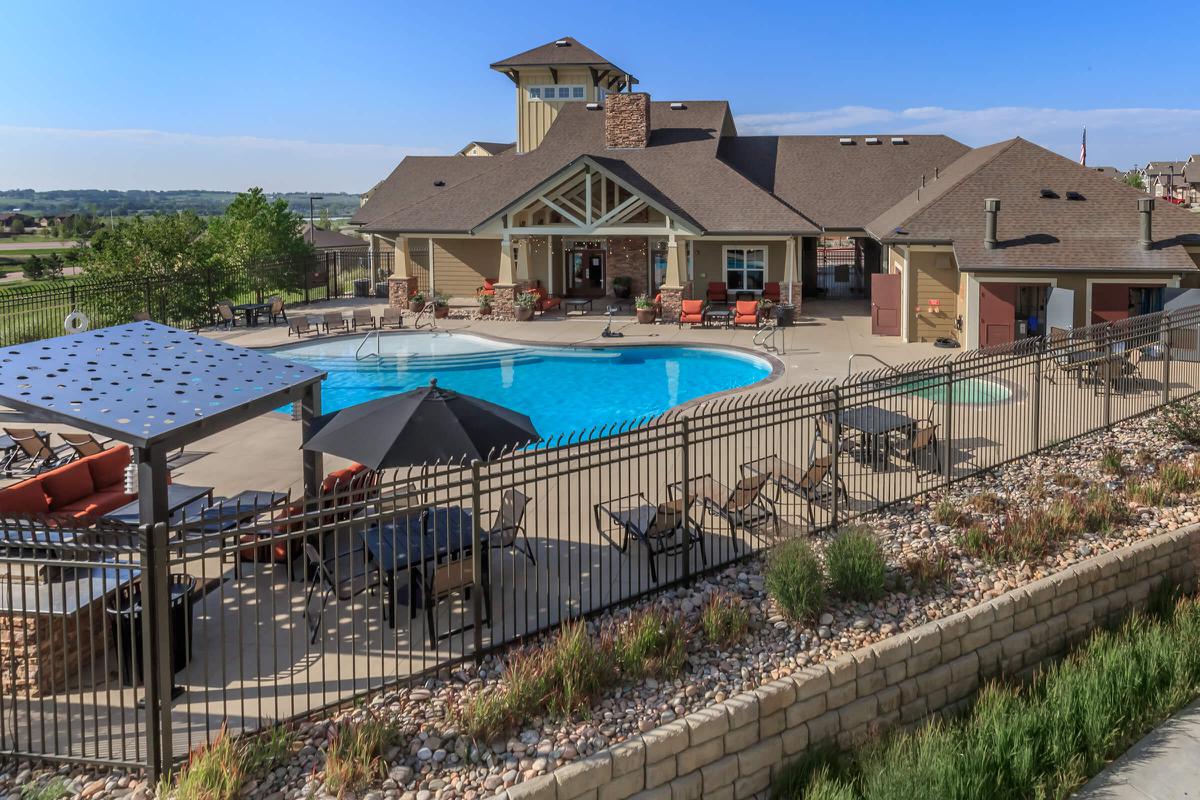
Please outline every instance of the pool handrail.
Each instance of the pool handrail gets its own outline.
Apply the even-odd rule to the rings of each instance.
[[[897,375],[904,375],[897,368],[889,364],[873,354],[867,353],[852,353],[848,359],[847,376],[843,383],[851,378],[853,374],[852,368],[855,357],[863,357],[871,359]]]
[[[368,332],[355,350],[355,362],[371,357],[380,358],[380,337],[379,339],[380,330],[375,329]],[[362,349],[368,342],[374,336],[376,345],[374,354],[369,352],[365,355],[361,355]]]

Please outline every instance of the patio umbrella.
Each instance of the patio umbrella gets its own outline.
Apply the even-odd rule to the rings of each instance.
[[[455,460],[460,458],[485,460],[505,447],[517,446],[541,439],[528,416],[487,401],[438,387],[434,378],[429,386],[370,401],[317,417],[302,448],[335,455],[354,460],[375,470]]]

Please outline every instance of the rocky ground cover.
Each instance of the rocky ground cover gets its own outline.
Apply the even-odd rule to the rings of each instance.
[[[504,692],[513,656],[494,656],[418,686],[388,693],[341,717],[297,723],[285,754],[243,782],[243,795],[272,800],[340,794],[373,800],[424,800],[490,797],[511,786],[742,691],[895,634],[954,613],[1093,556],[1167,530],[1200,521],[1200,446],[1200,427],[1169,426],[1159,415],[1133,420],[947,487],[937,487],[909,502],[859,520],[874,536],[887,561],[882,594],[873,601],[857,601],[828,589],[818,613],[792,620],[767,589],[762,559],[745,562],[646,602],[688,627],[686,656],[679,668],[610,683],[568,714],[530,715],[498,736],[482,739],[467,735],[473,699]],[[19,785],[59,779],[66,797],[145,799],[155,790],[126,775],[101,775],[76,767],[30,772],[28,765],[9,765],[0,777],[0,797],[13,796]],[[361,785],[329,787],[328,754],[348,727],[380,724],[379,751],[370,768],[374,777]],[[589,634],[598,639],[632,612],[627,609],[588,623]],[[824,562],[832,534],[810,537],[813,552]],[[711,617],[713,604],[734,609],[732,621]]]

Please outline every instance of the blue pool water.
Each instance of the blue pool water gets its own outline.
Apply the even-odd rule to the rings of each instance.
[[[590,348],[530,347],[498,342],[466,334],[403,333],[380,336],[381,356],[356,361],[354,353],[361,341],[356,338],[317,341],[274,351],[276,355],[326,370],[329,374],[322,387],[322,408],[327,412],[428,384],[435,377],[440,386],[485,399],[528,414],[543,436],[591,429],[597,426],[657,414],[701,396],[748,386],[769,377],[772,365],[764,359],[730,350],[692,347],[648,346]],[[363,352],[375,350],[372,342]]]

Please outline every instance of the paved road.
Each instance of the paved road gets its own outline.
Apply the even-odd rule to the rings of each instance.
[[[75,247],[78,243],[75,241],[39,241],[32,242],[24,241],[18,242],[0,241],[0,252],[8,250],[32,250],[61,249]]]
[[[1073,796],[1073,800],[1197,800],[1200,796],[1200,701],[1199,699],[1146,736]]]

